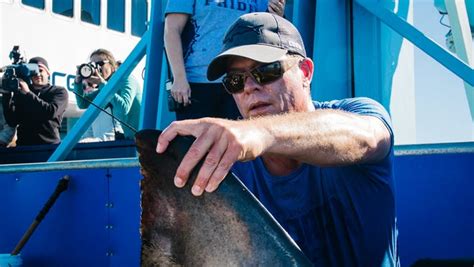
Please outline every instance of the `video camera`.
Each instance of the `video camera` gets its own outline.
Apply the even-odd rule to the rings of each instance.
[[[19,50],[19,46],[14,46],[8,57],[12,60],[12,64],[5,67],[5,68],[1,70],[5,72],[2,78],[2,86],[1,86],[4,91],[13,92],[19,89],[19,79],[24,80],[29,86],[31,83],[31,78],[39,73],[39,69],[37,64],[27,64],[25,59],[21,55]]]
[[[78,72],[82,79],[86,79],[92,76],[93,75],[95,70],[98,70],[99,73],[101,73],[101,66],[94,62],[88,62],[90,63],[85,63],[80,65],[78,68],[79,71]]]

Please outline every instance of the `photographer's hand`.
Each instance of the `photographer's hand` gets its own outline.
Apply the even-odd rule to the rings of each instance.
[[[82,82],[82,77],[79,72],[80,65],[76,66],[76,75],[74,81],[77,84],[81,84]]]
[[[98,86],[106,83],[106,81],[101,75],[97,69],[95,69],[94,74],[86,80],[91,84],[94,84]]]
[[[24,81],[20,79],[19,80],[19,91],[23,93],[27,93],[31,91],[30,90],[27,83]]]
[[[172,95],[176,102],[185,104],[183,105],[186,106],[190,104],[191,104],[191,99],[190,101],[191,93],[191,89],[189,84],[187,80],[185,79],[175,79],[172,86],[170,91]]]

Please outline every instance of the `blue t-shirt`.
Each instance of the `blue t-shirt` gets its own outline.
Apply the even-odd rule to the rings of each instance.
[[[211,83],[207,78],[207,68],[212,59],[221,52],[222,44],[224,35],[229,26],[240,16],[249,13],[266,11],[268,7],[268,0],[176,0],[169,0],[164,14],[175,13],[182,13],[190,15],[190,23],[191,27],[187,27],[181,36],[185,43],[183,49],[185,52],[184,56],[187,78],[189,82],[202,83]],[[212,82],[216,83],[221,82],[218,80]]]
[[[261,158],[252,161],[235,163],[232,170],[269,211],[296,242],[311,261],[317,266],[398,266],[397,233],[392,165],[393,148],[384,159],[377,163],[337,167],[322,167],[305,164],[287,176],[273,176],[267,170]],[[390,118],[388,114],[380,104],[368,98],[352,98],[321,103],[314,102],[316,109],[338,109],[363,115],[374,116],[380,119],[387,127],[393,140]]]

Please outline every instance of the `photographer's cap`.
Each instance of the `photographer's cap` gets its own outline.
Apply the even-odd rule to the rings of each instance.
[[[256,12],[243,15],[236,20],[229,28],[226,33],[223,42],[223,47],[222,52],[211,61],[207,71],[207,78],[211,81],[216,80],[227,71],[227,59],[232,56],[238,56],[248,58],[263,63],[270,63],[278,60],[288,53],[288,52],[306,57],[306,54],[303,41],[299,32],[293,24],[280,16],[265,12]]]
[[[48,63],[43,57],[39,57],[38,55],[38,57],[34,57],[29,60],[29,63],[34,63],[40,65],[40,64],[44,66],[49,72],[49,68]]]

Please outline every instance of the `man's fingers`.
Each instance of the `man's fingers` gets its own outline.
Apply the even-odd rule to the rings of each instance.
[[[158,139],[156,150],[157,153],[163,153],[166,149],[171,141],[177,136],[178,132],[176,128],[176,123],[172,123],[161,133]]]
[[[192,189],[192,193],[197,196],[201,195],[206,188],[208,187],[208,183],[212,175],[220,163],[221,159],[227,148],[227,140],[219,137],[215,140],[220,140],[213,145],[206,157],[200,169]]]
[[[212,192],[215,191],[223,180],[230,170],[232,166],[237,160],[237,155],[228,150],[227,150],[222,157],[217,167],[210,178],[208,183],[205,189],[207,193],[208,192]]]
[[[200,127],[200,120],[187,120],[185,121],[175,121],[170,124],[160,135],[158,139],[157,150],[156,148],[157,153],[163,153],[166,149],[169,144],[177,135],[186,136],[192,136],[196,137],[201,136],[203,127]]]
[[[207,153],[214,142],[216,138],[212,135],[206,133],[199,136],[194,142],[185,155],[180,164],[176,172],[175,181],[175,185],[178,187],[183,187],[186,183],[188,179],[191,172],[198,163]],[[203,191],[204,189],[195,188],[196,192]]]

